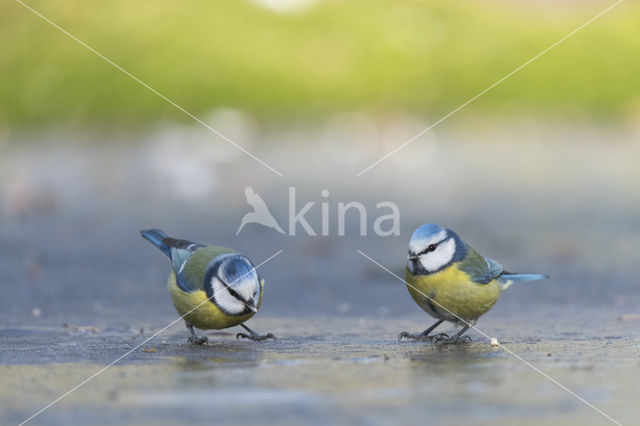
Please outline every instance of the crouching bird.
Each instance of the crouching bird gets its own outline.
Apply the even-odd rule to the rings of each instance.
[[[431,341],[435,343],[454,343],[471,341],[470,336],[462,336],[476,321],[494,305],[502,293],[514,283],[550,278],[542,274],[514,273],[506,272],[501,264],[479,253],[463,242],[457,234],[436,224],[424,224],[414,232],[409,243],[409,251],[405,277],[410,295],[421,308],[438,321],[422,333],[416,334],[400,333],[399,339],[405,338],[422,341]],[[450,337],[445,334],[431,334],[444,320],[463,326],[458,333]]]
[[[168,282],[168,287],[174,307],[183,318],[190,333],[189,343],[202,344],[208,341],[207,336],[197,337],[192,327],[203,329],[222,329],[238,325],[244,328],[249,334],[239,332],[236,336],[258,341],[274,338],[273,334],[260,335],[243,324],[255,314],[261,305],[264,280],[260,279],[252,263],[245,257],[232,249],[168,237],[163,231],[157,229],[141,230],[141,235],[164,253],[171,260],[172,268]]]

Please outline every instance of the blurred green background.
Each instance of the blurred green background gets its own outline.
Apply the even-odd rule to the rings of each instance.
[[[358,110],[382,116],[394,110],[436,119],[472,97],[579,26],[613,2],[592,1],[557,4],[528,1],[449,2],[429,1],[319,1],[307,0],[215,1],[93,1],[63,0],[48,2],[38,0],[27,3],[74,35],[194,114],[203,114],[223,106],[243,110],[262,120],[286,121],[321,117],[337,111]],[[12,0],[0,3],[0,122],[19,128],[34,125],[66,125],[100,123],[136,126],[168,119],[189,119],[168,104]],[[635,119],[640,113],[640,31],[638,27],[640,4],[625,2],[482,97],[473,107],[476,114],[507,116],[534,113],[572,119]]]

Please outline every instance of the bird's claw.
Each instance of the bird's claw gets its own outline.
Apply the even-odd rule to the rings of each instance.
[[[471,337],[467,335],[464,335],[459,338],[459,342],[457,343],[470,343],[472,342],[472,338]]]
[[[237,341],[240,337],[254,341],[262,341],[266,340],[270,338],[274,340],[277,340],[275,336],[271,333],[266,334],[264,335],[260,335],[256,333],[251,334],[241,333],[237,333],[236,336]]]
[[[405,331],[404,331],[399,334],[398,339],[400,342],[404,338],[410,339],[416,341],[427,341],[434,342],[434,339],[450,338],[447,334],[442,333],[437,335],[425,335],[424,333],[418,334],[411,334]]]
[[[433,343],[442,345],[447,344],[462,344],[471,343],[472,340],[470,336],[466,335],[460,336],[455,336],[450,337],[445,334],[441,335],[434,336]]]
[[[205,336],[198,337],[196,336],[190,336],[188,339],[188,343],[199,345],[202,345],[208,342],[208,338]]]
[[[438,333],[440,334],[430,336],[432,341],[437,341],[445,339],[445,340],[450,338],[448,334],[444,333]]]
[[[403,338],[419,341],[427,341],[431,339],[427,336],[423,334],[411,334],[405,331],[402,331],[398,336],[398,341],[402,341]]]

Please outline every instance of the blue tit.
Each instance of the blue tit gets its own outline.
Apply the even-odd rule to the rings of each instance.
[[[463,336],[470,326],[474,325],[479,317],[489,311],[503,292],[514,283],[519,282],[546,279],[547,275],[506,272],[501,264],[479,253],[461,240],[457,234],[436,224],[425,224],[418,228],[410,238],[405,276],[408,289],[413,299],[421,308],[438,321],[422,333],[418,334],[400,333],[399,339],[405,338],[442,343],[470,342],[469,336]],[[450,321],[463,327],[458,333],[450,337],[445,334],[429,334],[445,321]]]
[[[200,329],[222,329],[239,325],[250,334],[238,333],[236,337],[241,337],[259,341],[274,337],[271,333],[261,336],[243,324],[255,314],[261,305],[264,286],[264,280],[260,279],[252,263],[244,256],[232,249],[168,237],[163,231],[155,229],[141,231],[141,235],[164,253],[171,260],[172,268],[168,281],[168,288],[174,307],[183,318],[190,333],[189,342],[199,344],[207,343],[207,336],[197,337],[193,329],[194,326]]]

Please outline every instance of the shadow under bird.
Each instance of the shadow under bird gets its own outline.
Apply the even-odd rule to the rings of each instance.
[[[195,327],[203,330],[212,329],[222,329],[240,325],[249,333],[239,333],[235,336],[258,341],[274,338],[273,334],[259,335],[244,324],[248,320],[257,312],[261,304],[264,285],[251,262],[233,249],[168,237],[163,231],[157,229],[141,230],[141,235],[164,253],[171,260],[172,268],[168,282],[168,287],[174,307],[183,318],[190,333],[189,342],[199,344],[207,342],[207,336],[197,337],[193,329]]]
[[[457,234],[436,224],[431,223],[420,226],[413,234],[410,240],[405,275],[407,285],[410,295],[421,308],[438,321],[422,333],[410,334],[403,330],[398,339],[406,338],[421,341],[431,341],[435,343],[454,343],[471,341],[470,336],[462,336],[470,327],[474,325],[479,317],[491,309],[503,292],[514,283],[550,278],[543,274],[515,273],[506,272],[500,263],[482,255],[461,240]],[[450,337],[445,334],[431,334],[444,320],[463,326],[458,333]]]

